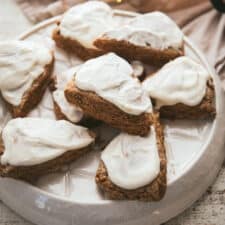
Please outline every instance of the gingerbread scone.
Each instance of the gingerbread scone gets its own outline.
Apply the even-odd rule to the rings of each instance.
[[[94,45],[100,49],[109,52],[114,52],[123,57],[129,60],[139,60],[144,62],[148,64],[157,65],[162,65],[171,60],[184,54],[184,48],[183,33],[175,23],[169,17],[164,14],[160,12],[154,12],[140,15],[131,20],[128,24],[119,27],[108,31],[94,41]]]
[[[99,49],[93,45],[93,41],[107,30],[114,26],[113,16],[113,12],[109,5],[103,2],[97,1],[88,1],[88,2],[74,6],[66,12],[64,14],[58,24],[57,28],[53,32],[53,37],[58,47],[62,48],[70,52],[74,53],[82,59],[86,60],[92,58],[99,56],[105,53],[104,51]]]
[[[83,127],[75,125],[64,120],[55,121],[55,120],[39,118],[17,118],[8,122],[8,123],[3,130],[1,139],[2,144],[1,145],[0,172],[0,176],[26,180],[33,180],[42,175],[59,170],[65,165],[72,162],[93,148],[91,146],[94,141],[94,134]]]
[[[160,115],[165,118],[172,119],[212,119],[216,116],[215,101],[215,94],[213,82],[212,78],[207,70],[200,64],[185,56],[176,59],[168,63],[162,67],[159,71],[145,79],[143,83],[143,88],[147,91],[149,95],[153,100],[156,109],[160,111]]]
[[[113,53],[110,53],[90,60],[81,65],[75,75],[73,80],[68,84],[65,90],[65,95],[68,101],[81,108],[84,112],[92,117],[107,123],[112,126],[131,134],[142,135],[147,135],[149,131],[151,122],[152,112],[152,107],[150,99],[147,94],[142,88],[141,84],[138,79],[132,76],[133,70],[129,63]]]
[[[48,85],[50,78],[54,59],[52,51],[46,47],[40,44],[28,41],[7,41],[3,42],[0,42],[0,90],[3,97],[6,102],[13,117],[23,117],[27,115],[40,101]]]
[[[113,139],[110,143],[104,150],[101,155],[101,160],[96,175],[96,182],[98,186],[109,199],[118,200],[130,200],[153,201],[159,201],[165,194],[167,186],[167,163],[164,142],[164,138],[162,126],[161,126],[157,117],[154,117],[154,121],[149,134],[145,137],[135,136],[122,133]]]

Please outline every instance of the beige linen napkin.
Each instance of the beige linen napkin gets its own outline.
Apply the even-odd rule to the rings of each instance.
[[[179,25],[187,36],[193,40],[198,47],[204,52],[210,64],[215,67],[216,71],[220,74],[221,79],[225,89],[225,14],[221,14],[214,9],[208,0],[156,0],[104,0],[116,8],[141,12],[147,12],[156,10],[160,10],[168,13]],[[50,0],[16,0],[28,18],[35,23],[50,17],[61,14],[70,7],[74,5],[86,1],[84,0],[56,0],[58,1]],[[120,1],[120,4],[115,3]]]
[[[207,58],[209,63],[214,66],[221,79],[223,83],[225,89],[225,15],[218,12],[213,8],[209,2],[206,3],[195,6],[188,9],[184,9],[176,12],[170,12],[169,14],[182,28],[184,32],[205,54]]]

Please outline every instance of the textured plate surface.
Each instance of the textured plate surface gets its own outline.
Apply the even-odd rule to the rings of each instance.
[[[202,63],[213,77],[216,88],[216,95],[217,117],[214,122],[180,121],[163,121],[165,125],[165,140],[168,162],[168,190],[164,199],[157,203],[130,202],[126,201],[122,202],[106,200],[102,194],[98,191],[94,181],[95,172],[98,165],[100,153],[99,147],[71,165],[64,168],[61,172],[45,176],[41,178],[33,185],[10,179],[0,179],[0,184],[1,188],[0,192],[2,200],[16,211],[34,222],[47,225],[54,216],[55,224],[71,224],[129,224],[144,223],[156,225],[174,216],[183,210],[199,197],[202,193],[212,181],[221,165],[224,156],[223,145],[223,140],[217,136],[223,137],[224,133],[224,120],[221,115],[224,110],[223,95],[216,75],[196,48],[185,37],[185,48],[186,54]],[[46,21],[20,37],[22,39],[40,41],[55,50],[55,64],[54,73],[56,76],[68,68],[82,63],[78,58],[57,48],[51,38],[52,31],[56,25],[56,21],[61,17],[57,17]],[[33,116],[54,118],[52,99],[51,93],[46,91],[44,98],[37,108],[28,115]],[[118,132],[106,126],[96,128],[101,137],[103,145]],[[137,14],[120,11],[115,11],[115,17],[120,25],[125,22]],[[10,117],[2,102],[0,113],[0,121],[2,127]],[[24,204],[21,208],[16,201],[23,200]],[[22,195],[18,196],[19,191],[26,191]],[[199,179],[203,181],[199,183]]]

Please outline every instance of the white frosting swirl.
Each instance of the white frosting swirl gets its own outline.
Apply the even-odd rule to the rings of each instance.
[[[78,68],[78,66],[76,66],[57,75],[56,89],[53,93],[53,98],[59,107],[61,111],[66,117],[66,118],[72,122],[76,123],[80,121],[83,117],[83,113],[81,109],[68,102],[66,98],[65,99],[64,91],[65,87],[70,80],[72,80],[72,79]]]
[[[88,1],[88,2],[75,6],[70,9],[64,14],[59,27],[60,32],[64,37],[76,40],[80,43],[87,48],[95,48],[93,41],[107,30],[112,27],[114,23],[113,18],[113,14],[112,10],[106,3],[98,1]]]
[[[7,164],[15,166],[23,166],[36,165],[48,161],[57,157],[61,155],[70,150],[75,150],[83,148],[87,146],[95,140],[91,137],[86,128],[72,124],[64,120],[59,120],[57,121],[49,119],[39,118],[18,118],[10,121],[8,123],[3,130],[2,135],[3,142],[5,147],[3,155],[1,157],[1,164],[5,165]]]
[[[45,66],[51,62],[53,57],[51,51],[47,48],[40,44],[28,41],[5,41],[0,43],[0,88],[2,95],[6,101],[13,105],[18,106],[21,102],[22,98],[24,94],[31,86],[34,80],[40,76],[44,72]]]
[[[203,66],[189,58],[184,56],[185,57],[180,57],[170,62],[165,65],[157,72],[152,76],[146,79],[143,83],[143,87],[148,93],[150,97],[156,99],[156,105],[159,107],[165,105],[174,105],[178,103],[182,103],[189,106],[194,106],[200,103],[205,95],[206,91],[207,81],[210,77],[209,73],[203,68]]]
[[[112,39],[121,40],[125,40],[135,45],[147,47],[151,47],[157,49],[162,49],[160,50],[166,49],[170,47],[177,49],[181,48],[183,43],[183,33],[175,23],[169,17],[164,14],[160,12],[154,12],[141,15],[136,17],[124,26],[114,29],[105,32],[104,36],[108,37]]]
[[[118,186],[122,188],[130,190],[145,186],[153,181],[158,175],[160,171],[160,162],[157,145],[155,129],[152,126],[150,131],[148,137],[143,137],[130,135],[123,133],[116,137],[111,142],[102,153],[101,158],[106,166],[109,177],[112,182]]]
[[[151,102],[146,92],[142,88],[140,83],[137,79],[132,77],[133,71],[132,67],[130,66],[128,62],[113,53],[110,53],[103,56],[98,57],[94,59],[89,60],[80,66],[75,76],[75,82],[77,87],[83,90],[95,92],[98,95],[117,106],[119,108],[128,114],[139,115],[145,112],[152,112],[152,107]]]

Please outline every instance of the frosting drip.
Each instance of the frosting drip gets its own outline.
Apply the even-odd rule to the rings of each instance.
[[[158,72],[146,79],[143,83],[143,87],[148,93],[150,97],[156,99],[156,103],[157,107],[165,105],[174,105],[178,103],[182,103],[189,106],[194,106],[200,103],[206,93],[207,81],[210,77],[209,73],[198,63],[189,58],[184,56],[185,57],[180,57],[171,62],[168,63],[161,68]]]
[[[5,149],[3,154],[1,158],[1,164],[5,165],[7,164],[15,166],[23,166],[36,165],[48,161],[57,157],[70,150],[75,150],[83,148],[87,146],[95,140],[89,135],[88,130],[83,127],[72,124],[64,120],[59,120],[57,121],[49,119],[39,118],[19,118],[10,120],[3,130],[2,137]]]
[[[87,48],[95,48],[93,41],[111,27],[114,26],[113,13],[110,7],[106,3],[98,1],[90,1],[73,7],[64,14],[59,27],[61,35],[68,38],[77,40],[80,43]]]
[[[146,47],[151,47],[157,49],[163,50],[171,47],[175,49],[181,48],[183,43],[183,33],[175,23],[169,17],[164,14],[160,12],[153,12],[142,15],[136,17],[124,26],[114,29],[112,29],[104,33],[104,36],[108,37],[112,39],[121,40],[125,40],[135,45]]]
[[[66,116],[66,118],[72,122],[76,123],[80,121],[83,117],[83,113],[81,109],[68,102],[66,98],[65,99],[64,91],[65,87],[70,80],[72,80],[72,79],[78,68],[78,66],[76,66],[58,75],[57,74],[57,79],[56,88],[57,88],[53,93],[53,98],[54,100],[60,108],[61,112]]]
[[[22,98],[24,94],[31,86],[34,80],[40,76],[44,72],[45,66],[51,62],[53,57],[49,49],[39,44],[28,41],[8,41],[4,42],[0,42],[0,88],[3,98],[8,102],[13,105],[18,106],[21,102]]]
[[[137,79],[132,77],[133,71],[132,67],[123,59],[119,57],[113,53],[110,53],[103,56],[93,59],[89,60],[80,66],[75,76],[75,82],[77,87],[83,90],[95,92],[98,95],[117,106],[119,108],[128,114],[139,115],[143,113],[152,111],[152,107],[151,102],[146,92],[142,88],[140,83]]]
[[[118,186],[122,188],[130,190],[145,186],[146,185],[151,183],[158,175],[160,171],[160,161],[158,153],[155,130],[152,126],[151,131],[147,137],[143,137],[130,135],[123,133],[114,138],[111,142],[102,153],[101,158],[106,166],[109,177],[112,182]]]

